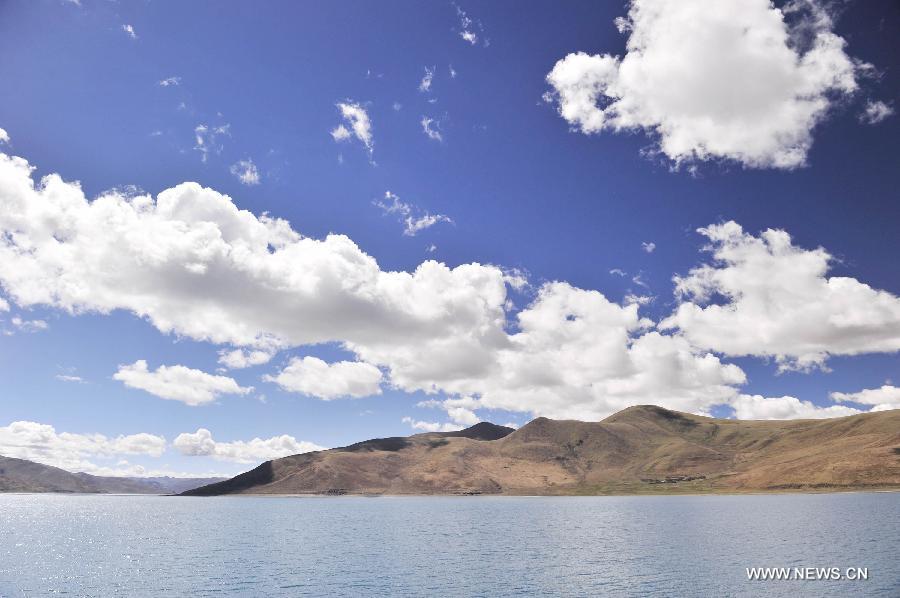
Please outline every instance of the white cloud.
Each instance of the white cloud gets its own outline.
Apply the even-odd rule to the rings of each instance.
[[[356,398],[381,394],[382,372],[376,367],[367,363],[346,361],[328,363],[316,357],[309,356],[301,358],[293,358],[286,367],[274,376],[265,376],[264,380],[276,383],[285,390],[325,400],[351,397]]]
[[[174,440],[173,445],[182,455],[191,456],[208,456],[218,460],[240,463],[250,463],[270,460],[297,454],[315,451],[324,450],[324,447],[305,441],[297,441],[293,436],[287,435],[276,436],[266,439],[255,438],[249,441],[219,442],[215,441],[210,431],[204,428],[199,428],[195,433],[182,433]]]
[[[425,93],[430,92],[433,79],[435,73],[436,67],[424,67],[425,72],[419,84],[418,88],[419,92]]]
[[[559,60],[546,78],[554,91],[546,97],[557,103],[560,116],[584,134],[643,130],[658,140],[658,149],[677,164],[698,160],[728,159],[752,168],[793,168],[804,165],[812,140],[812,129],[826,116],[833,95],[851,93],[857,89],[857,64],[844,52],[845,41],[831,31],[831,21],[813,0],[778,9],[768,0],[722,0],[710,3],[704,0],[632,0],[627,18],[616,21],[621,31],[628,34],[625,57],[577,52]]]
[[[709,239],[714,262],[693,269],[686,277],[675,277],[677,295],[686,300],[660,325],[665,329],[678,328],[695,346],[734,356],[775,357],[781,369],[805,369],[824,366],[829,355],[850,355],[900,351],[900,298],[849,277],[825,277],[832,259],[824,248],[808,250],[795,246],[786,231],[769,229],[755,237],[744,232],[738,224],[732,221],[697,230]],[[709,302],[715,296],[723,297],[726,302]]]
[[[344,141],[350,139],[352,135],[348,129],[342,124],[340,124],[331,131],[330,134],[336,142]]]
[[[122,30],[132,39],[137,39],[137,35],[132,25],[128,24],[122,24]]]
[[[463,345],[448,351],[433,347],[403,346],[371,343],[367,346],[351,346],[366,362],[389,365],[392,384],[403,391],[444,392],[456,397],[469,397],[467,404],[450,404],[471,410],[484,408],[523,411],[555,418],[599,419],[630,405],[649,402],[692,412],[705,411],[711,406],[725,402],[737,394],[734,387],[745,382],[745,374],[736,366],[722,363],[714,355],[697,352],[683,338],[646,331],[653,323],[638,316],[638,305],[621,306],[608,301],[600,292],[582,290],[559,282],[543,285],[532,305],[516,314],[518,333],[507,335],[498,331],[494,346]]]
[[[149,371],[146,360],[139,360],[129,365],[120,365],[117,372],[113,375],[113,379],[123,382],[127,387],[143,390],[160,398],[180,401],[191,406],[205,405],[215,401],[220,395],[229,394],[246,395],[253,391],[252,387],[242,387],[233,379],[225,376],[213,375],[180,365],[168,366],[159,366],[155,371]]]
[[[864,112],[859,117],[860,121],[867,124],[878,124],[894,114],[894,109],[888,104],[882,101],[870,101],[866,104]]]
[[[396,102],[396,100],[392,105],[392,109],[395,111],[399,111],[402,109],[402,105],[400,102]]]
[[[405,216],[410,214],[414,206],[411,204],[403,202],[397,194],[394,194],[389,190],[385,192],[384,200],[374,200],[372,204],[381,209],[386,214],[395,214]]]
[[[430,139],[440,142],[443,140],[440,128],[440,122],[426,116],[422,116],[420,123],[424,134]]]
[[[625,277],[627,274],[625,271],[619,268],[614,268],[609,270],[609,274],[621,277]]]
[[[448,422],[443,423],[423,421],[419,421],[407,416],[402,418],[401,421],[410,425],[412,429],[423,432],[450,432],[462,430],[464,426]]]
[[[849,407],[836,405],[823,407],[817,406],[809,401],[803,401],[791,396],[768,398],[757,395],[749,395],[743,394],[732,400],[731,405],[735,411],[735,415],[738,419],[763,420],[808,419],[818,419],[838,417],[858,414],[862,411]]]
[[[831,399],[838,402],[849,401],[865,405],[872,405],[871,411],[881,411],[900,408],[900,388],[890,384],[886,384],[878,388],[872,389],[866,389],[853,393],[833,392],[829,395]]]
[[[181,77],[174,76],[159,80],[158,85],[163,87],[176,86],[180,85],[181,81]]]
[[[457,32],[461,39],[473,46],[478,44],[480,40],[486,48],[489,44],[489,40],[484,35],[484,28],[482,24],[479,20],[474,20],[468,16],[467,12],[454,3],[459,23],[459,28]]]
[[[656,248],[656,244],[653,242],[641,242],[642,250],[646,252],[647,253],[652,253]]]
[[[427,212],[423,212],[413,204],[402,201],[399,196],[387,190],[383,200],[376,200],[372,203],[386,214],[395,214],[399,216],[404,225],[404,236],[414,236],[423,230],[442,222],[452,224],[453,220],[449,217],[441,214],[433,215]]]
[[[555,281],[538,286],[533,302],[516,313],[506,286],[521,287],[522,278],[494,265],[464,264],[453,268],[429,259],[410,272],[385,270],[344,235],[331,235],[321,240],[302,236],[285,221],[240,210],[229,197],[188,182],[152,196],[126,196],[113,190],[89,202],[78,185],[49,174],[35,187],[28,162],[0,154],[0,280],[6,296],[20,307],[45,306],[74,314],[130,311],[164,332],[243,350],[275,350],[333,342],[384,373],[384,382],[403,391],[472,398],[465,410],[502,409],[560,418],[599,419],[629,405],[651,403],[691,412],[707,412],[712,406],[731,402],[747,379],[739,366],[724,363],[708,349],[737,354],[759,351],[818,357],[823,347],[836,354],[859,350],[895,350],[896,298],[850,279],[824,279],[824,250],[808,252],[795,248],[778,231],[760,239],[744,235],[734,223],[709,227],[714,240],[716,264],[698,269],[678,283],[682,292],[731,291],[734,308],[719,321],[698,305],[693,320],[683,320],[684,303],[672,318],[685,331],[666,334],[653,330],[654,322],[640,316],[640,301],[621,306],[600,293]],[[748,296],[770,307],[751,312],[760,324],[751,329],[743,320]],[[795,335],[794,323],[808,323],[811,316],[818,336]],[[139,379],[154,378],[145,366],[131,366]],[[224,382],[219,392],[244,392],[234,381]],[[754,336],[760,329],[775,333],[761,341]],[[782,312],[797,310],[782,323]]]
[[[109,458],[121,455],[140,455],[160,457],[166,449],[166,442],[163,437],[145,433],[122,435],[112,438],[99,434],[58,433],[53,426],[29,421],[16,421],[5,427],[0,427],[0,455],[8,457],[24,459],[73,471],[80,471],[102,475],[107,474],[106,470],[87,460],[92,457],[100,457]]]
[[[374,147],[374,140],[371,120],[364,106],[351,100],[336,104],[344,121],[332,130],[331,134],[336,142],[350,140],[351,134],[358,140],[363,143],[371,157]]]
[[[222,136],[230,136],[230,124],[226,124],[213,127],[203,124],[199,124],[194,128],[195,138],[195,143],[194,150],[200,152],[202,162],[206,162],[210,153],[220,154],[223,148],[220,138]]]
[[[448,217],[440,214],[434,215],[427,213],[419,217],[414,217],[410,216],[405,219],[405,224],[404,235],[409,236],[414,236],[419,232],[442,222],[449,223],[454,222]]]
[[[0,128],[0,144],[8,144],[10,141],[10,137],[6,130],[2,128]]]
[[[284,221],[239,210],[229,197],[188,182],[162,192],[155,199],[149,196],[127,197],[113,190],[89,202],[78,185],[51,174],[36,188],[30,178],[31,167],[23,160],[0,154],[0,257],[0,278],[7,296],[21,306],[47,305],[73,313],[128,311],[145,318],[163,332],[239,347],[295,346],[328,342],[382,342],[467,343],[504,322],[505,278],[501,269],[472,263],[452,268],[428,260],[412,272],[387,272],[345,236],[330,235],[321,241],[299,235]]]
[[[261,365],[270,361],[275,351],[262,349],[243,349],[239,348],[231,350],[220,350],[219,353],[218,363],[230,369],[241,369],[257,365]]]
[[[452,65],[448,65],[448,72],[451,78],[456,78],[458,74],[457,72]]]
[[[257,185],[260,183],[260,176],[257,167],[250,158],[244,160],[240,160],[231,166],[230,169],[231,174],[238,178],[240,182],[248,186]]]
[[[64,382],[83,383],[86,381],[79,376],[75,375],[67,374],[57,374],[55,377],[56,379]]]
[[[32,320],[25,320],[20,317],[16,316],[11,319],[11,324],[17,329],[23,332],[32,333],[43,331],[49,328],[49,326],[46,321],[38,319]]]

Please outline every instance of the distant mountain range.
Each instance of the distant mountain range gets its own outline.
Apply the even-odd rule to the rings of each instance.
[[[157,494],[174,494],[212,483],[224,480],[226,478],[193,478],[151,477],[145,478],[96,476],[84,473],[72,473],[62,469],[25,460],[0,456],[0,492],[41,492],[86,493]]]
[[[426,494],[532,494],[536,495],[662,493],[755,492],[810,490],[900,489],[900,409],[825,420],[745,421],[702,417],[651,406],[636,406],[624,410],[600,422],[557,421],[539,417],[517,430],[484,422],[462,431],[376,439],[334,449],[274,459],[234,478],[183,492],[193,496],[232,494]]]

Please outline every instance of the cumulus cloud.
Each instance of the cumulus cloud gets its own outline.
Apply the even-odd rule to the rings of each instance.
[[[453,268],[429,259],[412,271],[387,271],[345,236],[331,235],[321,240],[302,236],[283,220],[240,210],[229,197],[187,182],[152,197],[111,191],[89,201],[78,185],[51,174],[35,185],[27,161],[0,154],[0,282],[5,297],[20,307],[45,306],[74,314],[130,311],[162,331],[243,351],[223,359],[239,364],[254,358],[249,354],[333,342],[355,355],[351,367],[356,372],[367,366],[382,370],[383,382],[401,390],[471,400],[469,404],[448,404],[446,408],[496,409],[562,418],[599,419],[630,405],[650,403],[701,414],[733,400],[746,380],[743,370],[712,353],[783,355],[785,360],[814,361],[823,354],[896,349],[896,298],[851,279],[824,279],[825,250],[808,252],[792,246],[778,230],[759,238],[745,235],[735,223],[708,227],[716,263],[695,270],[676,283],[694,302],[716,291],[731,300],[732,308],[713,316],[712,305],[682,303],[663,332],[639,313],[642,300],[619,304],[599,293],[560,282],[540,284],[526,308],[516,311],[507,287],[522,289],[523,277],[493,265],[465,264]],[[193,395],[170,390],[182,400],[209,402],[204,383],[219,378],[209,393],[249,393],[230,379],[194,371]],[[175,371],[152,372],[139,362],[122,369],[145,385],[166,381]],[[797,322],[815,325],[813,336],[795,335]],[[762,324],[750,327],[742,318],[747,308]],[[308,392],[322,396],[339,392],[308,387]],[[758,330],[769,331],[761,343]]]
[[[824,248],[809,250],[795,246],[786,231],[769,229],[757,236],[748,235],[736,222],[731,221],[697,230],[709,239],[713,262],[693,269],[685,277],[675,276],[676,292],[683,301],[672,315],[661,323],[663,329],[678,329],[695,346],[734,356],[774,357],[782,370],[824,367],[829,355],[850,355],[900,351],[900,298],[849,277],[826,277],[832,257]],[[725,301],[713,301],[718,296]]]
[[[732,400],[731,404],[738,419],[765,420],[804,419],[818,419],[847,416],[861,413],[859,409],[838,405],[820,407],[809,401],[803,401],[791,396],[768,398],[758,395],[749,395],[743,394]]]
[[[158,85],[163,87],[176,86],[180,85],[181,81],[181,77],[174,76],[159,80]]]
[[[641,242],[642,250],[647,253],[652,253],[656,248],[656,244],[653,242]]]
[[[137,39],[137,35],[132,25],[128,24],[122,24],[122,30],[132,39]]]
[[[704,0],[632,0],[627,18],[616,20],[620,31],[628,35],[625,57],[600,54],[573,53],[558,61],[546,79],[553,89],[546,99],[556,103],[560,115],[576,130],[586,134],[645,130],[658,144],[658,150],[677,164],[700,160],[725,159],[753,168],[794,168],[805,164],[815,125],[827,115],[834,95],[849,94],[857,90],[857,71],[868,66],[857,63],[845,52],[845,40],[833,33],[829,16],[812,0],[778,8],[768,0],[724,0],[710,3]]]
[[[0,129],[0,144],[8,144],[10,141],[10,137],[8,133],[5,129],[1,128]]]
[[[367,363],[346,361],[328,363],[316,357],[309,356],[301,358],[293,358],[286,367],[274,376],[265,376],[266,380],[277,384],[285,390],[325,400],[351,397],[355,398],[381,394],[382,373],[378,368]]]
[[[58,433],[53,426],[29,421],[16,421],[5,427],[0,427],[0,455],[8,457],[24,459],[72,471],[79,471],[104,475],[110,472],[89,461],[93,457],[113,458],[122,455],[140,455],[160,457],[166,449],[166,439],[160,436],[144,433],[117,436],[113,438],[98,434]]]
[[[220,350],[219,353],[218,363],[229,369],[241,369],[253,366],[265,364],[270,361],[275,351],[263,349],[245,349],[239,348],[230,350]]]
[[[859,117],[861,122],[872,125],[880,123],[889,117],[894,114],[894,109],[888,104],[882,101],[873,101],[869,100],[866,105],[863,113]]]
[[[233,379],[225,376],[213,375],[180,365],[168,366],[159,366],[155,371],[150,371],[146,360],[139,360],[129,365],[120,365],[117,372],[113,375],[113,379],[123,382],[127,387],[143,390],[160,398],[180,401],[191,406],[205,405],[214,401],[220,396],[226,394],[246,395],[253,391],[252,387],[242,387]]]
[[[208,456],[218,460],[240,463],[252,463],[275,459],[291,455],[315,451],[325,450],[325,448],[307,441],[297,441],[293,436],[287,435],[276,436],[267,439],[255,438],[249,441],[219,442],[215,441],[210,431],[204,428],[199,428],[195,433],[182,433],[174,440],[173,445],[182,455],[191,456]]]
[[[374,140],[371,120],[364,106],[351,100],[336,104],[344,122],[337,125],[330,133],[336,142],[346,141],[354,137],[364,144],[371,158],[374,147]]]
[[[244,160],[240,160],[231,166],[230,169],[231,174],[238,178],[240,182],[248,186],[257,185],[260,183],[260,176],[257,167],[250,158]]]
[[[864,405],[872,405],[870,410],[874,412],[900,408],[900,388],[890,384],[886,384],[878,388],[872,389],[866,389],[856,392],[849,393],[839,392],[831,392],[830,398],[835,401],[840,402],[848,401]]]

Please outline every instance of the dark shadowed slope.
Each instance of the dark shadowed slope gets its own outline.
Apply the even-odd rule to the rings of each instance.
[[[823,420],[753,421],[715,419],[672,411],[653,406],[639,406],[623,410],[601,422],[557,421],[539,417],[517,431],[484,423],[456,433],[432,433],[367,441],[346,447],[276,459],[231,480],[189,491],[187,495],[242,494],[451,494],[456,493],[571,494],[776,491],[799,489],[824,489],[900,488],[900,410]]]
[[[62,469],[21,459],[9,458],[0,456],[0,492],[49,492],[94,493],[151,494],[178,493],[217,481],[220,478],[137,478],[96,476],[84,473],[72,473]]]

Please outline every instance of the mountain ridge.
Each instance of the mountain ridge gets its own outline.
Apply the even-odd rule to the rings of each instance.
[[[370,440],[339,448],[290,456],[266,462],[242,475],[182,493],[190,497],[226,494],[543,494],[622,494],[703,492],[764,492],[794,490],[900,489],[900,410],[863,414],[825,420],[731,420],[692,415],[649,405],[632,406],[597,422],[537,418],[517,430],[483,422],[460,432],[436,432]]]
[[[175,494],[224,479],[222,478],[199,477],[195,478],[177,478],[162,476],[142,478],[130,477],[98,476],[81,472],[73,472],[23,459],[0,456],[0,492],[45,493],[102,493],[125,494]]]

